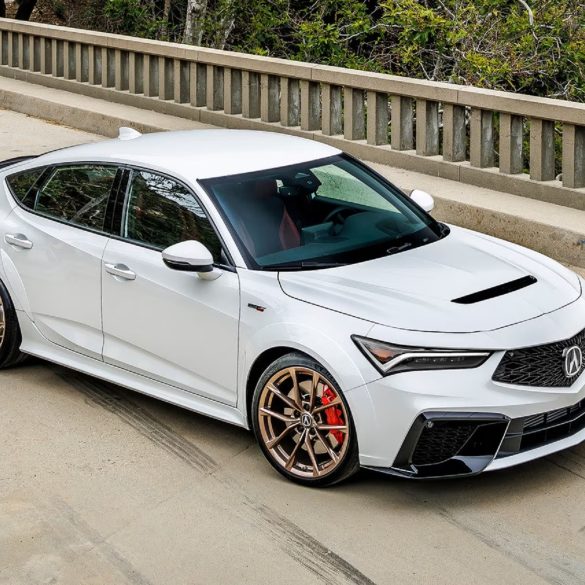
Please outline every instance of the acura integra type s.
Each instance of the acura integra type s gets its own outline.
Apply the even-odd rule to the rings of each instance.
[[[418,190],[408,196],[361,162],[328,145],[282,134],[231,130],[203,130],[142,135],[122,128],[119,139],[68,148],[35,157],[4,162],[0,170],[1,322],[0,366],[9,368],[29,353],[221,420],[252,429],[266,458],[283,476],[305,485],[324,486],[339,482],[363,467],[410,478],[463,476],[516,465],[574,445],[585,439],[585,303],[582,277],[540,254],[494,238],[440,222],[431,217],[432,197]]]

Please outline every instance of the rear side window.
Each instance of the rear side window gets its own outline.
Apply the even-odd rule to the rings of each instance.
[[[102,231],[104,227],[107,205],[117,172],[117,167],[98,165],[60,167],[56,168],[50,177],[37,192],[33,202],[26,201],[33,210],[39,213],[53,218],[80,226]]]
[[[31,191],[36,182],[41,176],[45,169],[46,168],[37,168],[11,175],[6,179],[11,191],[15,198],[25,205],[26,205],[27,196]]]

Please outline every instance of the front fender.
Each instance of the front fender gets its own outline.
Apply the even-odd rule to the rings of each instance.
[[[351,335],[366,335],[373,325],[369,322],[294,299],[284,294],[274,273],[240,270],[241,300],[238,388],[238,406],[242,412],[246,413],[248,377],[254,364],[265,352],[278,348],[288,348],[292,351],[299,351],[313,358],[329,371],[342,390],[346,392],[379,377],[378,373],[360,352],[351,339]]]

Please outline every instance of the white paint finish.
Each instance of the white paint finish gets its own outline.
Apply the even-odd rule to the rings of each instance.
[[[419,205],[424,210],[429,213],[434,209],[435,205],[433,197],[428,193],[422,190],[418,189],[414,189],[410,194],[411,199]]]
[[[205,130],[153,133],[127,141],[113,140],[74,147],[50,153],[36,160],[36,164],[80,160],[122,161],[152,168],[163,168],[171,173],[186,177],[192,180],[231,175],[289,165],[340,154],[339,150],[321,143],[277,133],[240,130],[211,129]]]
[[[23,291],[18,296],[23,307],[28,307],[38,328],[48,340],[88,356],[101,358],[103,339],[101,317],[101,259],[108,237],[76,228],[16,208],[2,223],[0,230],[2,236],[1,247],[12,263],[14,268],[8,269],[6,275],[14,291]],[[24,234],[34,244],[31,249],[19,248],[4,241],[5,234]]]
[[[113,239],[108,242],[104,256],[103,299],[104,361],[111,363],[176,387],[232,405],[236,403],[239,302],[239,282],[237,273],[224,271],[219,279],[212,281],[203,280],[193,273],[173,270],[164,264],[161,252]],[[107,263],[125,265],[136,274],[135,280],[126,280],[104,272]]]
[[[210,400],[192,393],[188,393],[170,385],[159,382],[153,379],[81,354],[53,344],[47,343],[46,339],[27,316],[22,311],[18,315],[23,337],[22,350],[31,355],[83,372],[100,379],[109,381],[132,390],[213,418],[239,426],[245,426],[245,422],[239,410],[214,400]]]
[[[452,233],[440,241],[379,259],[330,269],[306,272],[283,272],[279,277],[283,290],[292,297],[376,323],[396,328],[417,331],[462,333],[493,330],[540,316],[573,302],[582,294],[575,274],[527,255],[502,242],[477,236],[471,232],[452,227]],[[529,275],[536,276],[538,282],[521,290],[472,305],[452,303],[455,299],[521,278]]]
[[[197,178],[277,166],[337,154],[335,149],[281,135],[222,131],[156,135],[61,151],[19,168],[57,160],[118,160],[169,172],[185,181],[196,191],[239,268],[237,273],[224,271],[216,281],[205,281],[194,274],[172,270],[165,266],[160,253],[112,239],[101,259],[105,238],[16,210],[8,219],[0,219],[2,233],[25,233],[35,244],[31,250],[4,249],[3,277],[20,297],[28,296],[35,325],[20,311],[24,351],[112,381],[138,391],[232,423],[246,426],[246,382],[251,367],[264,350],[284,346],[312,355],[330,371],[347,396],[358,433],[361,463],[389,467],[415,417],[425,409],[493,412],[520,417],[572,404],[584,396],[584,376],[570,389],[508,387],[490,382],[502,350],[567,339],[585,327],[585,302],[576,276],[556,263],[528,250],[457,228],[442,242],[363,264],[302,274],[284,273],[279,276],[287,292],[296,287],[296,299],[283,293],[276,274],[248,271],[221,217],[197,184]],[[352,333],[410,346],[494,349],[501,350],[479,369],[408,373],[383,378],[351,342]],[[538,284],[483,304],[452,308],[449,300],[523,276],[526,272],[539,278]],[[101,332],[99,309],[100,286],[95,284],[96,262],[103,289],[104,354],[108,363],[100,362]],[[125,267],[137,276],[131,281],[106,271],[106,265]],[[1,197],[0,210],[12,207],[9,197]],[[263,313],[248,307],[248,302],[266,307]],[[25,254],[36,254],[27,265]],[[44,235],[39,240],[31,224]]]

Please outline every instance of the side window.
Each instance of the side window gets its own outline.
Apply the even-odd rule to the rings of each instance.
[[[34,195],[31,202],[29,201],[32,188],[41,176],[45,169],[44,167],[21,172],[9,176],[6,180],[14,197],[27,207],[32,207],[34,204]]]
[[[215,262],[221,262],[221,244],[205,213],[192,193],[183,185],[167,177],[144,171],[133,171],[122,224],[122,237],[148,245],[161,250],[171,245],[187,240],[197,240],[204,244],[211,252]]]
[[[33,210],[60,220],[84,227],[88,227],[97,230],[103,230],[109,195],[112,189],[117,171],[117,167],[97,165],[78,165],[80,166],[62,167],[56,168],[51,176],[41,189],[36,194]]]

